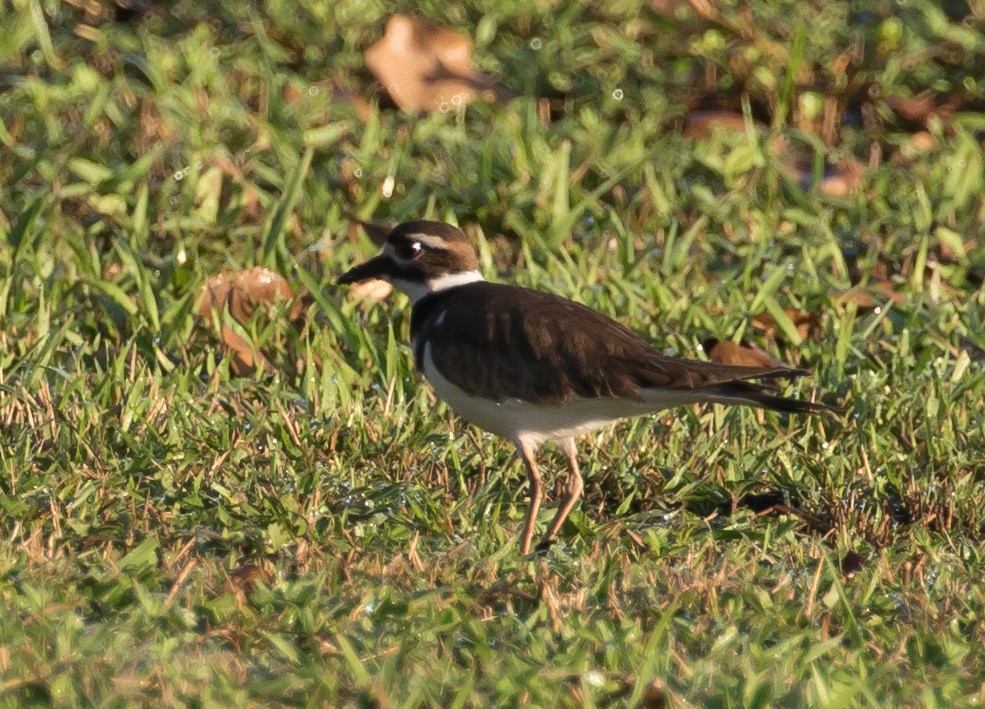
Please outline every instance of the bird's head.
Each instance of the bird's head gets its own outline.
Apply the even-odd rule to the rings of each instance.
[[[423,220],[404,222],[393,228],[387,236],[381,253],[367,261],[352,268],[340,276],[337,282],[341,285],[352,284],[373,279],[385,280],[409,297],[412,303],[429,294],[482,279],[475,250],[468,238],[460,229],[447,223]]]

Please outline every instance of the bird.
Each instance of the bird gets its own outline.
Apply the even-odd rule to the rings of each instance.
[[[395,225],[387,234],[380,253],[337,277],[338,285],[350,285],[373,279],[385,280],[411,300],[410,337],[416,368],[459,417],[514,444],[523,462],[529,486],[527,508],[519,544],[521,554],[528,555],[545,489],[535,456],[544,444],[554,442],[565,454],[569,474],[555,514],[537,548],[549,548],[585,488],[575,448],[578,437],[624,420],[699,402],[746,405],[795,415],[842,411],[841,407],[783,397],[772,393],[770,384],[807,375],[810,371],[774,363],[763,366],[741,366],[667,356],[629,328],[594,309],[558,295],[515,285],[487,281],[481,273],[475,246],[461,229],[448,223],[418,219]]]

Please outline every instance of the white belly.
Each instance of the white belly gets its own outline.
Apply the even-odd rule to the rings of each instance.
[[[574,437],[594,431],[624,419],[650,414],[671,407],[693,403],[701,398],[692,393],[669,390],[645,390],[643,402],[612,398],[580,398],[556,405],[540,405],[518,399],[509,399],[498,401],[470,395],[441,375],[434,364],[429,345],[425,348],[422,372],[439,397],[449,405],[457,415],[483,429],[516,442],[523,441],[533,445]]]

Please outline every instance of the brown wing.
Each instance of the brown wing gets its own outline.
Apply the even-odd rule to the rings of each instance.
[[[431,343],[431,358],[442,375],[470,394],[497,400],[512,398],[560,403],[576,397],[609,397],[640,398],[642,388],[699,389],[751,378],[777,378],[798,376],[806,372],[782,367],[746,367],[672,358],[663,355],[632,331],[595,310],[551,294],[506,285],[479,283],[455,289],[454,297],[435,299],[418,334]]]

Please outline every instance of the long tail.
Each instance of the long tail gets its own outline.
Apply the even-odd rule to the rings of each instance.
[[[741,404],[759,407],[784,413],[805,414],[817,414],[824,413],[843,414],[847,407],[805,401],[776,395],[770,392],[766,386],[752,382],[741,380],[736,380],[717,385],[711,388],[722,403]],[[803,370],[790,370],[789,377],[798,377],[808,373]]]

